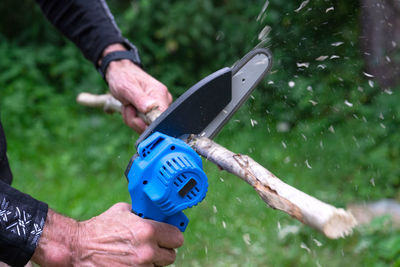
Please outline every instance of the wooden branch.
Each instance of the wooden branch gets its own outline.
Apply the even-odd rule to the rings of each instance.
[[[90,107],[98,107],[102,108],[107,113],[111,113],[115,112],[122,113],[122,106],[121,102],[114,98],[112,95],[108,94],[100,95],[96,95],[88,93],[80,93],[77,97],[77,102],[82,105]],[[138,116],[143,119],[145,123],[149,124],[157,118],[161,114],[159,110],[156,108],[146,114],[138,113]]]
[[[265,168],[248,156],[234,153],[207,138],[194,136],[190,139],[189,144],[192,147],[202,156],[229,172],[244,180],[254,188],[262,199],[272,208],[281,210],[298,220],[320,231],[330,238],[336,238],[343,237],[351,233],[353,228],[356,224],[354,217],[349,213],[343,209],[336,208],[304,193],[293,187],[284,183],[273,174]]]
[[[77,97],[76,101],[80,104],[85,106],[92,107],[98,107],[103,108],[103,110],[107,113],[119,112],[119,114],[122,110],[122,105],[120,101],[119,101],[109,94],[100,95],[96,95],[88,93],[80,93]]]
[[[237,176],[252,186],[263,200],[272,208],[281,210],[303,223],[312,227],[320,231],[328,237],[333,239],[343,237],[352,233],[352,229],[356,226],[357,222],[350,212],[327,204],[283,182],[265,168],[248,156],[234,153],[205,137],[191,136],[187,142],[200,155],[227,171]],[[114,103],[114,101],[105,101],[106,96],[89,102],[91,103],[103,101],[104,105]],[[78,103],[88,106],[87,102],[82,101],[82,97],[78,97]]]

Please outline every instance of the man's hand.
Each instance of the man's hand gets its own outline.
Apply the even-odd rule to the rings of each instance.
[[[111,94],[123,104],[122,113],[125,123],[139,133],[143,132],[147,126],[144,121],[137,116],[137,112],[146,113],[157,107],[161,112],[168,108],[168,107],[172,101],[172,97],[166,86],[148,74],[135,64],[129,60],[120,60],[118,61],[112,61],[108,66],[105,77],[108,83]],[[126,50],[121,44],[113,44],[106,48],[103,53],[103,57],[111,52]]]
[[[174,249],[180,247],[183,243],[183,235],[176,227],[166,224],[140,218],[132,213],[130,205],[126,203],[118,203],[102,214],[89,220],[80,222],[64,217],[50,210],[46,222],[43,233],[32,259],[40,265],[45,266],[160,266],[172,264],[175,260],[176,255]]]

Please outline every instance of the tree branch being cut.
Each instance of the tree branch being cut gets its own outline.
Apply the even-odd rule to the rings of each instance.
[[[329,238],[336,239],[351,234],[353,228],[358,224],[351,213],[343,209],[334,207],[315,198],[291,186],[284,183],[269,171],[247,155],[237,154],[227,149],[207,138],[193,135],[188,139],[188,144],[200,155],[227,171],[235,175],[252,186],[263,200],[269,206],[274,209],[278,209],[288,214],[299,221],[316,229],[323,233]],[[110,112],[110,110],[120,112],[121,108],[121,103],[110,95],[94,95],[83,93],[77,97],[77,102],[83,105],[101,107]],[[153,118],[148,121],[152,121],[158,116],[153,114]]]

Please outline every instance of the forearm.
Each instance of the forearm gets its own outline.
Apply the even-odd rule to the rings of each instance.
[[[76,246],[76,241],[78,237],[78,222],[73,219],[63,216],[49,209],[43,232],[32,258],[34,262],[42,266],[69,266],[73,264],[74,253]]]
[[[96,64],[104,49],[111,44],[119,43],[127,45],[131,45],[127,40],[123,38],[105,1],[97,0],[87,0],[83,1],[77,0],[60,0],[56,1],[50,0],[36,0],[40,6],[43,12],[53,25],[80,48],[86,58]]]

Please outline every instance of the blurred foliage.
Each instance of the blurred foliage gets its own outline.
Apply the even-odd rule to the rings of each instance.
[[[236,0],[168,1],[131,1],[113,0],[109,4],[125,36],[138,46],[146,70],[167,85],[175,97],[200,79],[218,69],[232,64],[259,43],[258,34],[267,24],[272,28],[267,45],[275,58],[272,72],[257,89],[253,96],[221,133],[217,141],[234,151],[247,153],[287,182],[325,201],[342,206],[348,203],[386,198],[399,198],[400,174],[400,132],[400,92],[396,89],[382,91],[364,71],[359,48],[359,7],[357,1],[318,0],[309,2],[301,9],[301,1],[270,1],[265,13],[256,20],[265,2],[261,0],[243,1]],[[90,63],[86,62],[78,50],[55,30],[45,19],[32,0],[13,1],[4,0],[0,6],[2,17],[0,25],[0,112],[9,141],[9,154],[16,179],[14,185],[51,205],[55,209],[82,220],[97,214],[116,201],[129,201],[122,173],[131,154],[137,134],[131,132],[118,116],[104,116],[102,112],[77,106],[74,102],[77,93],[83,91],[104,92],[107,88]],[[205,266],[225,266],[235,264],[250,266],[288,266],[343,265],[378,266],[399,265],[399,237],[383,218],[359,230],[350,238],[338,241],[328,240],[311,229],[302,227],[280,213],[266,209],[251,188],[206,164],[207,172],[210,178],[210,192],[204,204],[188,212],[191,220],[184,247],[178,255],[178,265]],[[298,230],[283,237],[276,234],[278,225]],[[252,247],[242,241],[244,234],[251,237]],[[259,122],[253,128],[249,119]]]

